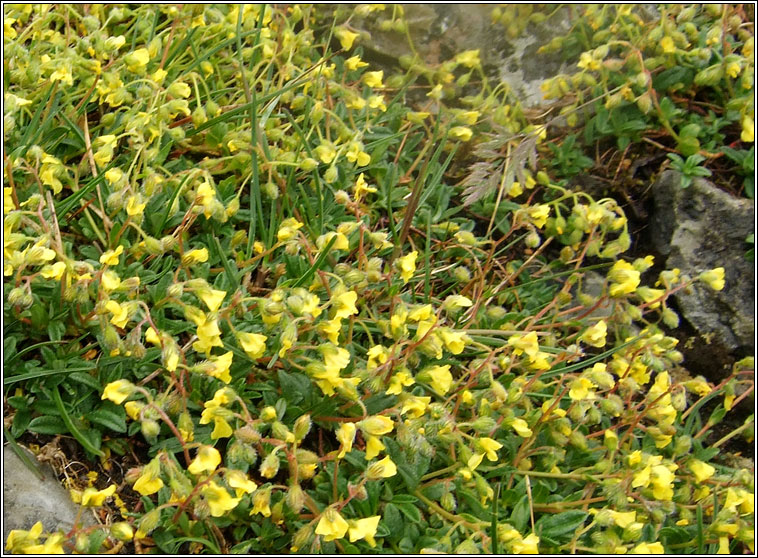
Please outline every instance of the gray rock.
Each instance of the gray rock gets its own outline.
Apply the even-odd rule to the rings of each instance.
[[[667,258],[665,264],[668,269],[679,268],[681,272],[695,278],[700,272],[719,267],[725,268],[725,288],[717,293],[699,282],[694,284],[690,292],[681,291],[674,296],[682,316],[702,335],[730,351],[754,349],[754,292],[755,284],[754,263],[744,258],[748,246],[745,242],[746,237],[754,231],[755,215],[754,201],[745,199],[737,199],[702,179],[695,179],[689,188],[683,189],[680,184],[681,174],[675,171],[665,171],[653,186],[654,208],[651,223],[651,239],[656,249]]]
[[[544,22],[537,25],[531,23],[519,38],[513,39],[508,38],[504,26],[491,23],[491,12],[495,5],[477,4],[403,4],[408,31],[418,55],[428,64],[434,65],[450,59],[462,51],[479,49],[482,65],[488,75],[507,83],[525,107],[535,106],[542,102],[542,93],[539,87],[544,79],[567,71],[567,67],[561,61],[560,54],[538,54],[536,50],[557,35],[566,33],[570,28],[568,7],[558,9]],[[378,18],[389,16],[389,8],[385,11],[352,21],[351,25],[370,34],[370,40],[360,42],[368,51],[379,55],[389,64],[396,65],[399,57],[412,54],[406,34],[392,30],[384,31],[379,28]]]
[[[42,521],[46,534],[60,530],[67,532],[73,527],[80,507],[71,500],[68,492],[60,483],[51,467],[46,464],[38,464],[44,475],[44,480],[40,480],[19,458],[9,446],[4,446],[3,454],[3,547],[11,530],[17,529],[28,530],[38,521]],[[79,521],[84,525],[94,525],[95,521],[90,511],[84,510]],[[28,450],[24,449],[32,460],[36,462],[35,458]]]

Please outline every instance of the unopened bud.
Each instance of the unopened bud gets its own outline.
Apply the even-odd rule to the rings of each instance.
[[[141,422],[141,431],[143,435],[148,442],[153,443],[157,438],[160,432],[160,424],[156,421],[152,419],[143,419]]]
[[[310,415],[303,415],[296,420],[293,428],[295,439],[298,443],[306,437],[309,432],[311,428],[312,423]]]
[[[125,522],[118,522],[111,525],[110,532],[111,536],[120,541],[126,542],[132,540],[134,535],[134,531],[132,527],[129,523]]]
[[[269,479],[273,478],[277,474],[279,470],[280,462],[278,457],[275,451],[272,451],[262,462],[260,466],[260,472],[262,477]]]

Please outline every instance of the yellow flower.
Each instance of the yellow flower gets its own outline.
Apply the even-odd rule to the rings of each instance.
[[[580,69],[594,70],[598,70],[601,66],[599,62],[595,60],[590,52],[584,52],[580,54],[580,59],[577,65]]]
[[[412,111],[407,113],[406,114],[406,119],[410,122],[416,124],[421,125],[425,119],[429,117],[432,114],[428,112],[416,112]]]
[[[416,268],[416,260],[419,253],[415,250],[407,255],[397,259],[397,265],[404,283],[405,285],[412,278]]]
[[[316,155],[324,164],[328,164],[332,162],[336,156],[337,152],[334,146],[331,142],[324,142],[315,148],[314,151]]]
[[[366,471],[366,475],[369,480],[376,480],[382,478],[388,478],[397,474],[397,468],[394,462],[390,458],[389,456],[386,456],[382,459],[369,465]]]
[[[697,482],[700,483],[710,478],[714,475],[715,471],[714,467],[697,459],[693,459],[688,463],[688,467],[695,476]]]
[[[384,445],[378,436],[366,435],[366,443],[365,458],[367,461],[372,459],[385,449]]]
[[[594,399],[595,395],[594,388],[596,387],[591,380],[581,376],[573,381],[569,392],[569,396],[572,400],[579,401],[585,399]]]
[[[240,498],[245,494],[252,494],[257,488],[257,484],[248,478],[246,474],[238,470],[230,469],[225,472],[225,478],[230,487],[234,488],[236,492],[236,496]]]
[[[386,393],[390,395],[399,395],[402,391],[402,387],[412,386],[416,382],[411,375],[406,371],[401,371],[394,374],[390,381],[390,383]]]
[[[99,262],[104,265],[118,265],[119,261],[119,257],[121,253],[123,253],[124,248],[121,244],[114,250],[109,250],[100,256]]]
[[[345,318],[358,313],[358,311],[355,305],[358,296],[355,291],[347,291],[336,296],[332,301],[332,307],[335,309],[334,318],[338,319]]]
[[[264,354],[266,347],[266,343],[267,337],[264,335],[254,333],[242,332],[238,332],[236,334],[238,341],[243,349],[250,358],[254,360],[258,359]]]
[[[532,431],[529,427],[527,422],[520,418],[515,418],[510,421],[509,424],[519,436],[526,438],[532,436]]]
[[[17,37],[17,33],[13,26],[13,25],[17,20],[11,17],[5,17],[4,20],[4,34],[6,39],[11,40],[15,39]]]
[[[700,274],[699,279],[708,285],[712,289],[716,291],[721,291],[725,285],[725,281],[724,277],[725,269],[722,267],[718,267]]]
[[[472,130],[470,128],[463,126],[456,126],[449,129],[448,135],[453,138],[458,139],[464,142],[468,142],[471,138],[473,134]]]
[[[213,481],[211,481],[201,489],[201,494],[209,506],[212,517],[221,517],[236,507],[242,498],[232,498],[228,491]]]
[[[60,66],[51,74],[50,79],[52,81],[60,81],[64,84],[69,86],[73,85],[73,78],[70,67],[66,64]]]
[[[736,511],[738,506],[742,514],[747,514],[754,513],[754,495],[742,489],[729,487],[727,490],[727,496],[723,507],[727,510],[734,512]]]
[[[345,65],[348,70],[353,71],[369,65],[361,60],[360,56],[356,55],[349,58],[345,61]]]
[[[660,542],[654,542],[652,543],[641,543],[636,546],[629,551],[630,554],[664,554],[664,548]]]
[[[753,143],[754,139],[755,127],[753,118],[749,116],[743,116],[742,122],[741,141],[747,143]]]
[[[401,414],[407,414],[409,417],[414,419],[423,416],[431,400],[431,396],[420,396],[408,395],[403,401],[403,405],[401,409]]]
[[[150,55],[147,48],[140,48],[131,53],[127,54],[124,59],[128,70],[134,73],[142,73],[144,70],[150,59]]]
[[[478,440],[478,444],[482,450],[486,453],[488,460],[493,461],[498,461],[497,451],[502,448],[502,444],[491,438],[487,437],[483,437]]]
[[[294,218],[286,218],[281,224],[278,230],[277,235],[277,239],[281,242],[289,240],[295,237],[297,233],[296,231],[302,227],[303,223]]]
[[[374,88],[379,88],[383,87],[382,78],[383,80],[383,70],[379,71],[366,72],[363,76],[363,82],[368,86]]]
[[[369,97],[368,102],[369,107],[374,109],[378,109],[385,113],[387,108],[384,101],[384,97],[380,95],[373,95]]]
[[[173,83],[168,87],[167,92],[170,95],[175,98],[188,98],[192,92],[190,86],[183,82],[179,81]]]
[[[636,289],[636,293],[645,303],[649,303],[651,309],[655,309],[660,307],[660,301],[652,302],[660,298],[664,295],[666,291],[662,289],[657,289],[646,287],[639,287]]]
[[[354,199],[359,202],[365,195],[369,193],[373,193],[378,192],[376,188],[368,186],[364,178],[364,173],[361,173],[356,181],[353,191],[354,191]],[[370,163],[370,157],[369,160]]]
[[[460,53],[456,55],[455,60],[456,63],[461,64],[469,68],[474,68],[480,66],[480,61],[479,57],[480,49],[474,50],[468,50]]]
[[[207,262],[209,255],[208,249],[204,247],[200,249],[194,249],[187,252],[186,251],[182,259],[184,263],[186,261],[188,265],[192,265],[194,263],[202,263]]]
[[[88,487],[83,491],[81,499],[81,505],[95,507],[103,505],[104,501],[115,493],[116,488],[116,484],[112,484],[105,489],[99,491],[92,487]]]
[[[541,229],[545,225],[550,213],[551,207],[547,205],[543,204],[539,204],[531,206],[527,209],[527,213],[530,218],[535,226]]]
[[[213,472],[221,462],[221,455],[214,447],[205,445],[200,447],[196,456],[196,457],[188,467],[189,472],[196,475],[206,472]]]
[[[214,440],[221,438],[226,438],[232,436],[233,432],[232,428],[225,418],[232,418],[232,412],[224,408],[218,403],[213,401],[205,402],[205,408],[201,415],[200,424],[209,424],[213,419],[214,425],[214,429],[211,434],[211,439]]]
[[[207,288],[200,288],[196,293],[199,298],[204,302],[211,312],[214,312],[218,310],[227,293],[225,291]]]
[[[335,508],[329,507],[323,513],[315,530],[315,534],[324,536],[324,541],[330,541],[343,538],[347,532],[349,527],[348,523],[346,522]]]
[[[624,512],[618,512],[614,510],[608,510],[613,520],[616,525],[622,528],[626,528],[627,527],[636,521],[636,511]]]
[[[393,421],[388,417],[380,415],[373,415],[357,423],[357,424],[366,435],[379,436],[390,433],[394,427]]]
[[[356,431],[356,423],[348,422],[340,425],[339,429],[337,431],[336,436],[341,445],[337,457],[340,459],[344,457],[349,451],[351,451]]]
[[[356,38],[359,37],[359,34],[351,31],[344,27],[338,27],[334,33],[336,38],[339,40],[342,47],[346,51],[351,49]]]
[[[138,193],[137,195],[133,195],[128,198],[126,208],[127,214],[130,216],[137,216],[142,214],[146,206],[146,202],[139,203],[142,198]]]
[[[657,500],[662,500],[671,501],[673,496],[673,490],[672,485],[676,475],[665,465],[657,465],[651,468],[650,484],[653,486],[653,494]]]
[[[449,311],[456,311],[463,308],[471,307],[473,303],[470,299],[464,296],[460,295],[449,295],[445,300],[442,307]]]
[[[424,376],[428,378],[428,382],[431,386],[438,394],[443,395],[449,391],[452,385],[453,379],[450,369],[450,365],[443,365],[441,366],[434,366],[428,369],[423,372]]]
[[[38,540],[42,533],[44,528],[42,522],[38,520],[29,531],[19,530],[11,530],[7,539],[5,549],[15,553],[35,553],[29,548],[38,543]]]
[[[732,78],[736,78],[740,74],[741,68],[739,62],[732,62],[727,64],[725,72],[728,76]]]
[[[519,355],[524,353],[533,358],[539,351],[539,347],[536,332],[531,332],[525,335],[513,335],[508,340],[508,345],[514,347],[514,354]]]
[[[618,260],[612,267],[608,274],[608,278],[612,281],[609,291],[610,296],[615,297],[634,292],[640,282],[640,272],[635,269],[631,264],[623,260]]]
[[[348,520],[348,533],[350,542],[354,542],[361,539],[365,539],[372,548],[376,546],[376,543],[374,539],[381,516],[379,515],[357,520]]]
[[[51,265],[47,265],[40,270],[40,275],[45,278],[49,279],[60,280],[63,274],[66,270],[66,264],[63,262],[57,262]]]
[[[343,233],[331,231],[319,236],[316,240],[316,245],[319,250],[323,250],[330,241],[334,238],[334,241],[331,248],[333,250],[349,250],[349,242],[347,238]]]
[[[580,336],[580,340],[591,346],[599,348],[606,345],[607,326],[604,320],[601,320],[594,325],[590,327]]]
[[[159,458],[157,457],[152,460],[144,467],[140,476],[133,485],[133,489],[144,496],[149,496],[159,491],[164,485],[163,481],[159,478],[160,472],[160,465]]]
[[[339,341],[339,334],[341,330],[341,318],[334,318],[334,319],[321,322],[318,326],[318,330],[322,333],[326,335],[330,342],[336,345]]]
[[[452,354],[457,355],[461,353],[465,347],[466,343],[469,339],[466,333],[462,331],[454,331],[448,328],[440,328],[438,332],[445,346]]]
[[[107,399],[119,405],[133,393],[135,387],[129,380],[121,379],[109,383],[105,388],[101,400]]]
[[[254,515],[259,513],[265,517],[271,517],[270,500],[270,489],[262,489],[257,491],[253,495],[253,507],[249,515]]]
[[[231,381],[231,377],[229,371],[230,366],[233,359],[233,351],[229,351],[221,356],[211,358],[202,369],[203,372],[222,381],[227,384]]]
[[[538,546],[540,539],[536,534],[532,533],[520,541],[517,541],[512,544],[511,549],[514,554],[539,554]]]
[[[672,53],[676,52],[676,48],[674,42],[672,38],[668,36],[661,38],[660,45],[664,53]]]

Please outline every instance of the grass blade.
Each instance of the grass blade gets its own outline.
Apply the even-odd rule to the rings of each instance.
[[[88,438],[82,434],[82,433],[74,423],[72,419],[66,410],[62,400],[58,386],[55,386],[52,390],[53,399],[60,414],[69,431],[85,449],[92,454],[102,457],[105,455],[101,450],[93,446]]]

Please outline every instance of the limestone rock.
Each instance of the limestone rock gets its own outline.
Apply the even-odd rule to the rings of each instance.
[[[542,103],[542,94],[539,87],[545,79],[567,71],[561,60],[560,53],[547,55],[536,53],[539,47],[548,43],[555,36],[566,33],[570,28],[568,7],[559,8],[543,23],[529,25],[520,36],[514,39],[509,38],[504,27],[491,22],[491,12],[495,5],[479,4],[402,4],[408,26],[408,33],[419,56],[428,64],[435,65],[452,58],[462,51],[479,49],[483,68],[489,76],[507,83],[526,108]],[[352,25],[370,34],[370,40],[360,42],[366,50],[381,57],[388,65],[396,65],[399,57],[412,54],[406,33],[393,30],[382,30],[378,24],[379,18],[388,17],[388,13],[381,12],[353,21]]]
[[[38,521],[42,521],[45,532],[50,533],[60,530],[67,532],[72,528],[80,508],[70,498],[69,493],[61,484],[50,466],[40,464],[40,468],[44,473],[44,480],[40,480],[33,472],[29,470],[9,446],[4,446],[3,454],[3,547],[11,530],[17,529],[28,530]],[[81,522],[85,525],[95,525],[94,519],[90,511],[86,510],[81,514]],[[31,453],[24,449],[34,462],[35,458]]]
[[[703,271],[719,267],[725,268],[725,288],[717,293],[697,281],[689,292],[680,291],[675,296],[681,315],[702,335],[730,351],[749,350],[751,354],[754,347],[754,294],[755,278],[753,261],[744,257],[749,246],[745,242],[746,237],[754,231],[755,214],[754,201],[745,199],[737,199],[702,179],[695,179],[689,188],[683,189],[680,184],[681,174],[675,171],[665,171],[653,186],[654,208],[651,225],[652,243],[666,259],[666,269],[679,268],[682,273],[694,278]]]

